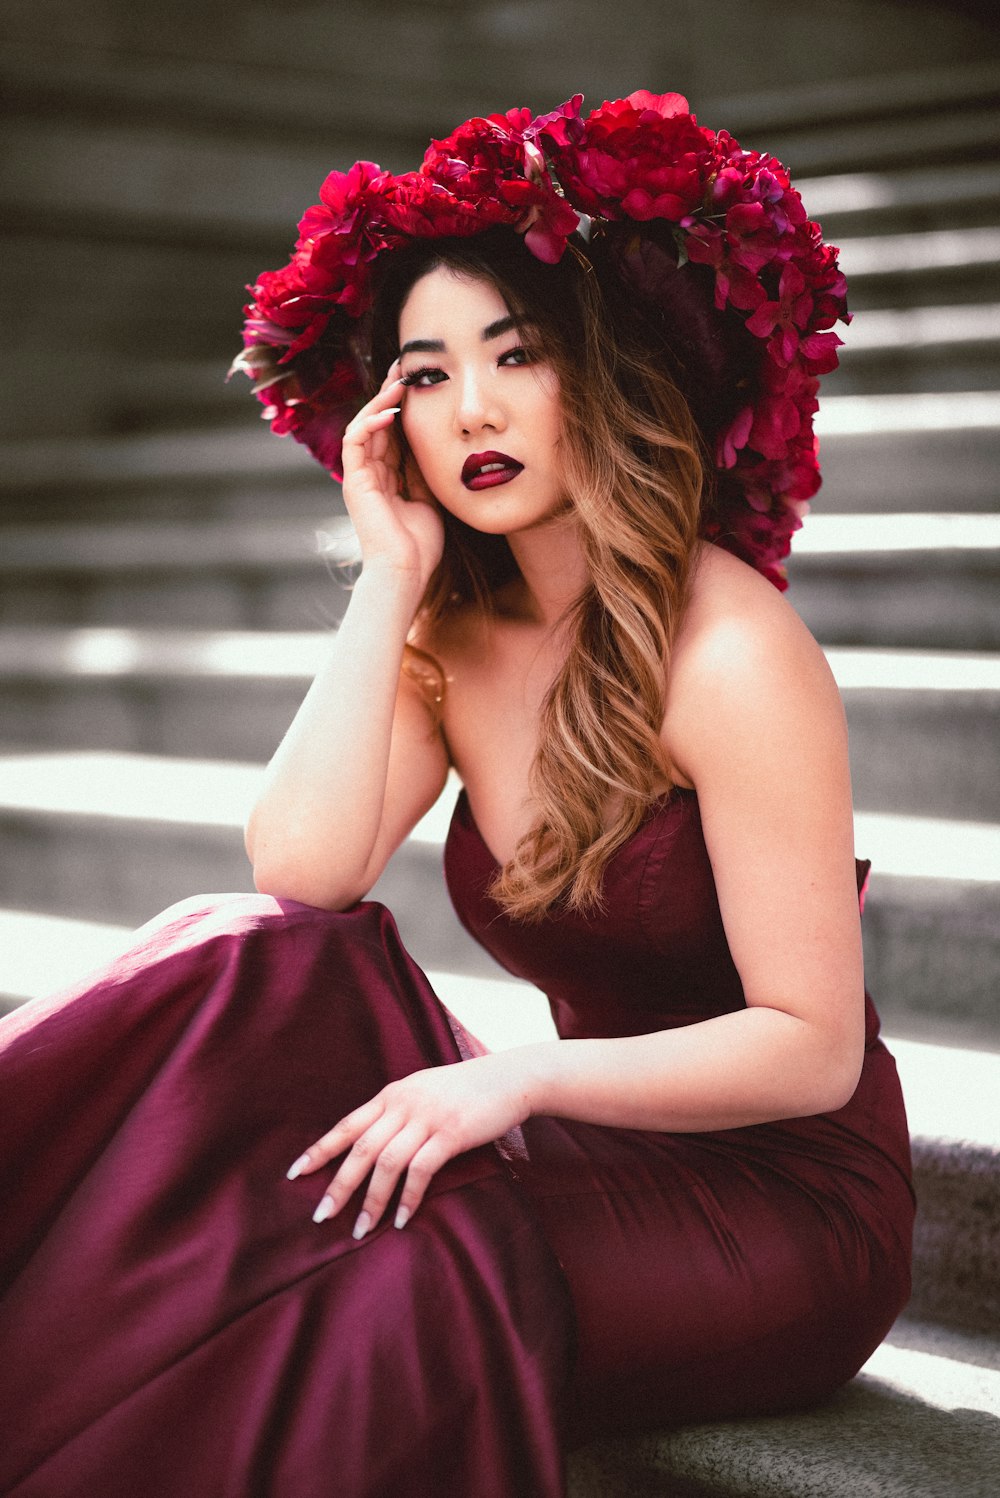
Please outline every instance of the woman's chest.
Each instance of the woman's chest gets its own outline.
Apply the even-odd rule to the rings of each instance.
[[[559,663],[549,653],[510,646],[448,663],[443,725],[450,756],[471,800],[483,838],[502,863],[506,861],[533,820],[530,792],[530,776],[539,741],[546,699]]]

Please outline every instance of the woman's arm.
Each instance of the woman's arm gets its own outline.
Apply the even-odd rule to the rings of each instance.
[[[341,626],[330,642],[327,658],[268,768],[263,789],[248,823],[246,840],[258,890],[326,908],[343,909],[367,893],[397,846],[441,791],[447,772],[447,752],[419,690],[400,671],[406,640],[428,579],[440,557],[443,538],[441,518],[429,502],[404,500],[399,491],[395,444],[390,429],[401,388],[394,365],[380,391],[349,425],[344,442],[344,497],[361,545],[363,566]]]
[[[845,723],[839,697],[821,651],[783,599],[744,565],[713,551],[707,553],[673,662],[663,740],[680,777],[696,787],[729,945],[743,983],[747,1009],[673,1030],[634,1037],[556,1041],[522,1047],[402,1078],[338,1124],[297,1163],[296,1173],[317,1168],[349,1149],[321,1204],[321,1217],[339,1210],[371,1171],[360,1229],[378,1220],[400,1175],[407,1174],[401,1201],[404,1220],[416,1209],[433,1174],[452,1155],[492,1140],[532,1114],[551,1114],[604,1125],[684,1132],[723,1129],[836,1109],[848,1101],[858,1081],[864,1042],[863,981]]]
[[[864,1044],[863,976],[846,729],[840,698],[823,654],[789,606],[754,572],[721,553],[709,552],[674,659],[665,725],[665,745],[678,772],[695,786],[726,933],[748,1009],[677,1030],[632,1039],[573,1042],[545,1059],[532,1090],[532,1109],[605,1123],[679,1131],[723,1128],[836,1109],[848,1100],[857,1084]]]

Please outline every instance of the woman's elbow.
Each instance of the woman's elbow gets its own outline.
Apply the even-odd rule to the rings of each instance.
[[[259,853],[251,860],[254,886],[259,893],[331,911],[347,910],[365,896],[367,890],[359,885],[332,878],[329,870],[315,870],[293,860],[265,856]]]
[[[855,1094],[860,1080],[865,1055],[864,1036],[858,1041],[842,1042],[834,1048],[823,1066],[817,1068],[815,1105],[810,1111],[817,1114],[836,1112],[847,1105]]]

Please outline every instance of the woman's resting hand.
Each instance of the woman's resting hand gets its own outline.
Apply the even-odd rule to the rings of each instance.
[[[398,1181],[406,1176],[394,1224],[401,1228],[418,1208],[435,1173],[452,1157],[497,1139],[524,1121],[531,1111],[524,1068],[518,1065],[516,1050],[419,1071],[387,1085],[372,1100],[352,1112],[315,1143],[291,1167],[289,1178],[312,1172],[349,1150],[320,1202],[313,1219],[319,1223],[337,1214],[365,1179],[371,1176],[353,1236],[361,1238],[380,1221]]]
[[[414,574],[422,591],[441,558],[444,541],[443,520],[412,458],[402,456],[394,425],[396,414],[406,394],[397,360],[391,365],[379,391],[348,424],[343,441],[343,492],[346,507],[357,534],[364,564],[383,563],[400,572]]]

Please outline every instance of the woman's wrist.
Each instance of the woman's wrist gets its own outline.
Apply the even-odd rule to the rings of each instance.
[[[426,580],[419,565],[402,565],[382,555],[363,561],[361,572],[354,586],[355,593],[360,588],[385,599],[397,598],[415,614],[426,588]]]
[[[522,1119],[554,1111],[552,1105],[554,1088],[559,1072],[560,1052],[565,1042],[553,1040],[533,1043],[490,1054],[504,1069],[505,1079],[512,1098],[516,1099]]]

